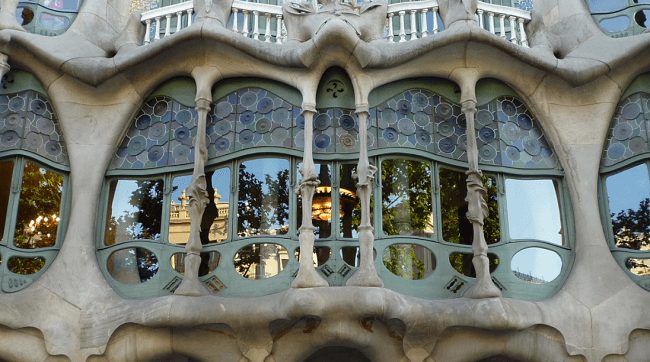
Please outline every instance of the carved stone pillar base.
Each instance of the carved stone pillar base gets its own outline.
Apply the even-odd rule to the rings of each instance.
[[[498,298],[503,296],[500,290],[492,281],[489,275],[489,258],[485,255],[475,255],[472,261],[477,273],[477,277],[475,283],[472,285],[464,292],[463,297],[478,299],[487,298]],[[479,278],[479,274],[483,275],[483,277]]]
[[[206,287],[199,281],[197,272],[202,259],[198,254],[189,253],[185,258],[185,273],[184,278],[181,284],[174,293],[175,295],[194,296],[201,296],[210,295],[210,294]]]
[[[300,244],[300,262],[299,271],[296,278],[291,285],[292,288],[301,288],[324,287],[330,286],[329,284],[318,272],[313,265],[313,258],[312,260],[314,240],[315,239],[313,226],[304,226],[300,228],[299,242]]]
[[[361,226],[359,235],[359,253],[361,257],[359,267],[352,276],[346,283],[346,286],[382,287],[385,285],[379,277],[375,268],[373,258],[374,253],[373,249],[374,237],[374,228],[369,226],[365,227]]]

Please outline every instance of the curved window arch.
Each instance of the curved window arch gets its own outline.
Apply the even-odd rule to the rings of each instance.
[[[302,220],[302,201],[293,191],[301,179],[299,171],[302,160],[304,120],[297,91],[275,83],[256,80],[233,80],[216,85],[207,127],[209,161],[205,169],[210,202],[203,217],[201,280],[215,293],[224,296],[259,296],[287,289],[298,271],[298,235]],[[375,230],[375,265],[387,288],[424,298],[447,298],[461,296],[473,276],[471,240],[464,217],[466,155],[462,138],[466,131],[455,85],[443,80],[410,80],[387,85],[371,93],[368,138],[370,162],[378,167],[371,208]],[[485,230],[490,250],[492,276],[507,297],[538,300],[558,289],[571,257],[571,233],[566,231],[568,198],[560,166],[536,119],[510,89],[500,84],[498,93],[481,95],[475,133],[482,149],[492,147],[481,158],[490,211]],[[188,197],[182,192],[190,183],[192,162],[160,165],[142,163],[143,169],[109,169],[105,192],[108,211],[104,218],[98,257],[114,287],[126,296],[141,298],[172,293],[182,279],[184,248],[189,233]],[[313,145],[316,170],[320,180],[312,205],[312,222],[315,228],[314,264],[331,285],[343,285],[358,266],[357,230],[360,214],[353,175],[359,158],[358,119],[353,108],[353,86],[342,70],[332,69],[324,74],[317,95]],[[544,272],[545,252],[561,258],[555,274]],[[154,94],[142,107],[151,113],[162,94]],[[134,119],[127,136],[138,130],[143,110]],[[521,215],[540,222],[525,221],[530,231],[521,228]],[[173,124],[180,108],[169,114],[169,124]],[[179,100],[168,94],[166,103],[176,104]],[[128,140],[121,144],[116,157],[128,146]],[[540,270],[522,269],[536,264]],[[538,201],[529,200],[535,191]],[[510,269],[518,264],[522,270]]]
[[[600,195],[602,219],[609,245],[615,259],[633,280],[650,291],[650,245],[648,237],[650,231],[646,225],[650,200],[650,177],[648,171],[648,163],[650,156],[647,131],[650,114],[648,107],[650,94],[645,83],[650,75],[644,74],[636,79],[624,94],[623,99],[618,105],[611,123],[605,144],[601,161],[601,170]]]
[[[0,272],[1,281],[0,292],[16,292],[28,286],[46,270],[57,254],[64,236],[70,195],[68,177],[69,168],[66,147],[54,111],[41,86],[28,72],[13,71],[4,76],[0,93]]]

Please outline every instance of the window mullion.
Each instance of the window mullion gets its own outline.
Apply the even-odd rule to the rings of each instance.
[[[505,187],[505,182],[506,176],[502,174],[497,174],[497,186],[498,198],[497,196],[498,203],[499,217],[500,223],[501,240],[505,240],[506,244],[511,242],[509,232],[509,224],[507,206],[507,197]]]
[[[163,199],[161,230],[161,237],[157,242],[164,244],[169,244],[169,232],[171,209],[171,204],[173,192],[173,174],[165,174],[163,177],[163,181],[164,183],[163,188],[164,192]]]
[[[5,237],[3,243],[8,246],[13,247],[14,238],[17,219],[17,214],[19,206],[19,202],[21,193],[22,179],[26,159],[21,156],[15,159],[11,188],[8,205],[7,206],[7,218],[5,226]]]

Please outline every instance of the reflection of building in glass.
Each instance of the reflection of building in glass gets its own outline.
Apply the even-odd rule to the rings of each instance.
[[[188,208],[189,198],[184,190],[181,196],[177,197],[180,203],[175,203],[172,199],[171,206],[169,228],[169,242],[173,244],[183,244],[187,243],[190,231],[190,216]],[[220,202],[221,197],[215,187],[214,192],[214,205],[216,205],[217,215],[212,224],[209,230],[208,237],[210,243],[224,241],[228,234],[228,226],[229,202]]]

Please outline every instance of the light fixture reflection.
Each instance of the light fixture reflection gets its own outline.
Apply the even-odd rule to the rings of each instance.
[[[331,199],[332,189],[330,186],[318,186],[313,197],[312,208],[312,218],[316,220],[329,221],[332,217],[332,197]],[[339,213],[342,218],[344,214],[344,205],[348,204],[352,205],[356,205],[356,196],[352,191],[341,188],[339,190],[341,196],[340,201]]]

